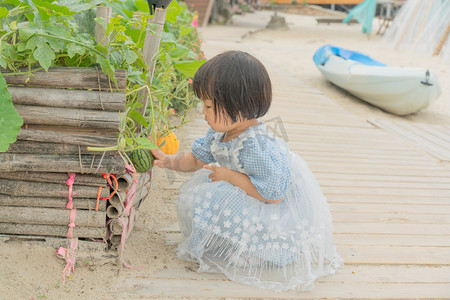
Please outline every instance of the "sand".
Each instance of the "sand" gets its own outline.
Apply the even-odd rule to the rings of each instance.
[[[151,193],[141,207],[140,217],[123,251],[123,259],[136,269],[123,268],[117,262],[117,250],[80,252],[74,273],[63,286],[61,275],[66,262],[56,257],[56,248],[41,242],[35,243],[0,240],[0,299],[120,299],[115,290],[116,284],[128,276],[138,277],[168,268],[184,268],[195,271],[197,265],[177,260],[174,252],[175,245],[166,245],[160,229],[176,222],[176,190],[166,188],[170,186],[165,170],[153,169]],[[444,65],[441,58],[391,50],[380,42],[381,37],[373,34],[369,38],[361,33],[361,25],[325,24],[317,25],[313,16],[278,13],[286,18],[289,29],[279,31],[263,29],[274,13],[269,11],[257,11],[256,13],[234,16],[232,24],[227,26],[211,26],[200,30],[203,41],[203,47],[208,58],[227,49],[240,49],[262,58],[270,58],[271,62],[280,66],[294,77],[319,90],[351,113],[366,119],[395,117],[361,101],[327,82],[313,64],[312,57],[316,49],[325,44],[332,44],[363,52],[389,65],[429,68],[437,74],[442,87],[442,96],[427,109],[404,118],[414,121],[441,124],[450,124],[450,64]],[[189,145],[183,140],[184,131],[181,129],[176,132],[182,142],[182,149],[189,149]],[[200,118],[198,111],[194,111],[191,118]],[[378,24],[375,20],[375,33]]]

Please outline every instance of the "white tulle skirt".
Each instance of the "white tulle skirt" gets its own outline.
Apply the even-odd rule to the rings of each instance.
[[[200,266],[198,272],[222,272],[231,280],[267,289],[282,291],[293,289],[303,291],[312,289],[316,278],[337,272],[343,263],[341,258],[336,252],[332,237],[332,223],[327,201],[323,195],[317,182],[304,160],[291,152],[289,158],[291,165],[291,182],[286,195],[282,202],[274,204],[264,203],[246,194],[243,190],[224,181],[212,182],[208,177],[210,171],[202,169],[196,172],[181,186],[177,203],[178,218],[183,239],[176,250],[180,259],[198,262]]]

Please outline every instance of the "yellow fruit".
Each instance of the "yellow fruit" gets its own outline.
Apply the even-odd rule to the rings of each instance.
[[[171,131],[170,131],[168,135],[163,137],[159,137],[157,140],[157,144],[162,151],[166,154],[175,154],[178,150],[179,146],[179,142],[178,139],[175,134]],[[165,140],[165,145],[164,143]]]

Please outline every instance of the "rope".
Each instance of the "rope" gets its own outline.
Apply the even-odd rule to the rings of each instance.
[[[81,155],[81,149],[79,144],[78,146],[78,151],[79,159],[80,169],[80,173],[84,174],[83,169]]]
[[[100,198],[102,187],[100,185],[98,192],[96,206],[95,210],[98,211],[99,201],[100,199],[103,200],[108,200],[117,192],[118,188],[118,181],[116,177],[114,175],[110,174],[101,173],[103,176],[103,178],[107,179],[110,186],[110,187],[114,188],[114,190],[110,195],[109,197],[105,198]],[[111,176],[112,177],[114,181],[114,185],[113,182],[111,180]]]
[[[100,83],[100,76],[98,68],[98,66],[96,66],[97,74],[98,83],[99,95],[100,102],[102,110],[105,110],[104,105],[103,107],[102,96],[102,91]]]

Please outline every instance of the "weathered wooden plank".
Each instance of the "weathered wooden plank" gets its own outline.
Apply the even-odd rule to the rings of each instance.
[[[105,155],[102,159],[102,154],[94,155],[81,155],[81,159],[78,155],[58,155],[22,154],[0,153],[0,171],[12,172],[13,171],[26,171],[49,172],[76,173],[123,173],[125,170],[125,164],[120,156],[109,156]]]
[[[69,177],[67,173],[61,173],[39,172],[30,172],[27,171],[23,172],[0,172],[0,178],[5,179],[10,179],[30,181],[39,182],[54,183],[65,184]],[[98,174],[76,174],[75,180],[73,183],[74,185],[97,186],[107,187],[107,181],[102,175]]]
[[[20,70],[21,74],[14,75],[13,73],[2,72],[8,85],[16,85],[31,86],[46,87],[100,90],[104,91],[115,90],[126,90],[127,78],[126,70],[116,70],[114,75],[117,81],[117,85],[99,68],[88,68],[66,67],[56,67],[54,68],[49,68],[48,72],[41,70],[28,75],[28,69]]]
[[[55,225],[26,224],[4,223],[0,223],[0,233],[5,234],[33,235],[50,236],[66,238],[69,226]],[[73,228],[73,237],[95,238],[99,238],[103,239],[106,238],[106,227],[79,227],[77,226]]]
[[[423,283],[450,283],[450,266],[432,266],[410,265],[347,265],[338,273],[332,276],[320,277],[316,283],[336,282],[343,283],[344,286],[347,283],[408,283],[414,282]],[[167,280],[176,279],[201,280],[227,280],[226,276],[220,273],[201,273],[189,271],[185,268],[168,268],[147,276],[148,278],[169,279]]]
[[[68,201],[67,197],[34,197],[12,196],[8,195],[0,194],[0,206],[11,206],[34,207],[45,207],[65,209]],[[73,209],[86,209],[93,210],[96,208],[97,200],[95,199],[81,198],[73,199]],[[106,210],[106,200],[100,200],[98,204],[98,210],[102,211]]]
[[[399,299],[412,298],[417,299],[446,298],[450,289],[450,283],[444,283],[433,284],[421,283],[344,283],[325,283],[317,282],[313,291],[309,292],[302,292],[294,291],[278,293],[270,290],[264,290],[236,283],[226,280],[175,280],[147,278],[128,278],[119,283],[118,290],[124,298],[128,295],[131,297],[160,297],[162,294],[165,297],[188,297],[196,299],[207,298],[223,298],[228,297],[252,299],[306,299],[329,298],[366,299],[373,298],[375,294],[377,299]]]
[[[417,238],[420,238],[420,235],[435,234],[433,235],[442,235],[442,238],[450,238],[450,224],[420,224],[414,223],[410,224],[390,223],[381,223],[371,222],[373,223],[365,222],[351,222],[342,223],[336,222],[334,225],[334,232],[339,233],[351,233],[394,234],[415,234]]]
[[[450,247],[450,238],[445,238],[441,235],[431,234],[417,236],[413,234],[390,234],[368,233],[334,233],[333,238],[336,245],[340,245],[353,246],[357,245],[370,246],[386,246],[386,250],[391,246],[421,246],[444,247]]]
[[[450,193],[450,189],[425,189],[407,188],[403,189],[388,187],[379,188],[377,187],[363,187],[355,185],[354,187],[338,186],[323,186],[322,189],[325,194],[335,194],[348,195],[369,195],[390,196],[402,196],[423,197],[424,199],[428,197],[440,197],[444,196],[449,197]]]
[[[46,208],[26,207],[19,207],[3,206],[0,210],[0,223],[30,224],[51,225],[68,225],[70,222],[70,216],[71,210],[67,209]],[[77,210],[75,219],[74,221],[76,226],[85,227],[106,227],[106,215],[105,211],[99,211]]]
[[[364,203],[359,203],[357,206],[353,203],[345,203],[333,202],[329,204],[332,211],[335,212],[350,212],[354,213],[359,212],[364,212],[377,214],[380,213],[406,213],[429,214],[437,214],[448,215],[450,210],[450,205],[446,204],[440,205],[433,204],[435,205],[420,204],[416,205],[406,204],[394,204],[388,205],[384,204]]]
[[[337,251],[343,258],[346,264],[398,264],[403,265],[407,264],[424,265],[450,265],[450,247],[418,246],[380,246],[342,245],[337,247]],[[450,238],[448,236],[444,238]]]
[[[15,105],[16,110],[22,118],[25,124],[59,125],[80,127],[85,128],[109,129],[119,131],[120,119],[120,113],[118,112],[94,110],[52,107],[19,105]]]
[[[327,194],[327,199],[329,203],[350,203],[353,205],[359,205],[359,203],[363,203],[383,205],[396,205],[400,204],[415,205],[448,205],[450,200],[446,197],[437,197],[426,199],[419,197],[401,196],[391,197],[368,195],[337,195]]]
[[[13,104],[20,105],[26,105],[50,107],[55,107],[81,109],[116,111],[124,111],[126,104],[126,97],[125,93],[98,91],[75,90],[48,88],[16,87],[11,86],[7,88],[11,94]]]
[[[31,129],[21,129],[17,137],[18,140],[23,140],[33,142],[45,142],[52,141],[58,144],[66,144],[88,146],[107,147],[117,145],[117,137],[110,137],[64,132],[47,130]],[[74,152],[73,147],[57,145],[53,147],[49,147],[49,151],[57,151],[58,154],[74,154],[79,152],[72,153]],[[11,148],[14,145],[11,145],[9,152],[21,153],[20,151],[27,153],[29,153],[29,150],[20,150],[20,147]],[[32,152],[31,154],[45,153],[45,151],[39,148],[39,144],[32,146],[39,152]],[[87,151],[84,146],[83,152],[86,153]]]
[[[369,122],[382,129],[427,152],[441,160],[450,161],[450,139],[448,136],[444,127],[433,129],[433,133],[430,133],[431,129],[425,130],[423,129],[434,125],[424,125],[426,124],[416,125],[410,122],[402,121],[380,120],[370,120]]]
[[[353,213],[341,212],[333,212],[333,222],[336,223],[348,222],[353,223],[363,222],[370,223],[390,223],[395,224],[399,223],[412,224],[450,224],[450,214],[410,214],[401,212],[395,213],[378,213],[376,214],[364,212]]]
[[[0,179],[0,194],[4,194],[14,196],[48,197],[69,197],[69,187],[64,183],[59,183],[37,182],[12,179]],[[72,191],[72,198],[97,198],[99,187],[95,186],[74,185]],[[110,194],[109,187],[101,189],[100,198],[107,198]]]
[[[395,189],[411,189],[415,190],[419,189],[434,190],[446,190],[450,192],[450,183],[438,183],[423,181],[425,182],[402,182],[380,181],[362,180],[352,181],[348,180],[328,179],[323,179],[319,177],[318,180],[322,187],[353,187],[372,188],[376,187],[380,188]]]
[[[450,182],[450,178],[442,177],[436,178],[432,178],[425,176],[399,176],[384,174],[386,175],[361,175],[338,173],[318,172],[314,174],[318,179],[323,180],[336,180],[344,182],[346,181],[349,182],[357,181],[364,182],[382,182],[386,183],[390,182],[395,183],[420,183],[431,184],[435,183],[437,184],[441,184],[445,186]]]

